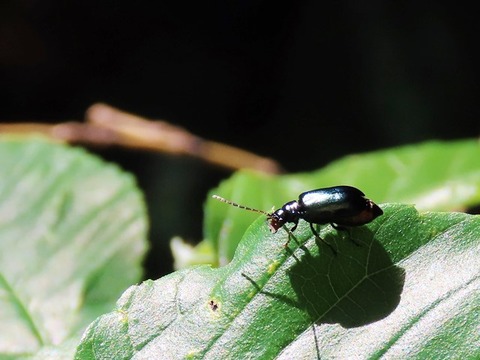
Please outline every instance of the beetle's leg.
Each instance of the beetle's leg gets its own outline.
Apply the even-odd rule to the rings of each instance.
[[[288,239],[286,243],[284,245],[285,248],[287,248],[292,238],[298,243],[298,242],[295,237],[293,233],[297,227],[298,226],[298,222],[295,222],[293,227],[289,230],[286,226],[284,226],[287,231],[288,235]]]
[[[284,229],[287,231],[288,235],[288,240],[285,242],[284,247],[284,248],[288,248],[289,242],[290,244],[291,239],[294,239],[298,244],[298,242],[293,233],[287,228]]]
[[[355,245],[360,246],[361,246],[361,244],[351,236],[350,229],[349,227],[343,226],[333,223],[330,224],[335,230],[340,231],[344,231],[348,233],[348,236],[351,242],[352,241]]]
[[[320,237],[318,233],[315,229],[313,223],[309,223],[310,225],[311,230],[314,235],[316,239],[318,239],[328,246],[332,251],[335,254],[333,255],[337,255],[337,252],[332,245],[322,238]]]
[[[309,223],[312,233],[316,236],[314,237],[320,238],[320,237],[317,231],[314,227],[313,223]]]

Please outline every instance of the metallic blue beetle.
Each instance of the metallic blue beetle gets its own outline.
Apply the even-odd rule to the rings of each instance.
[[[268,218],[271,231],[275,232],[286,223],[293,223],[294,225],[290,230],[294,232],[301,218],[309,223],[313,233],[318,237],[317,233],[312,224],[331,224],[334,228],[339,229],[355,226],[360,226],[368,223],[384,213],[381,208],[371,200],[366,198],[364,193],[356,188],[349,186],[336,186],[334,187],[317,189],[300,194],[298,201],[292,201],[288,202],[279,209],[271,213],[266,214]]]
[[[312,231],[315,236],[320,238],[313,224],[330,224],[336,229],[345,229],[349,227],[360,226],[368,223],[384,213],[382,209],[371,200],[365,197],[364,193],[358,189],[350,186],[336,186],[334,187],[324,188],[308,191],[300,194],[298,200],[288,202],[279,209],[271,213],[240,205],[215,195],[213,197],[219,200],[240,208],[261,213],[267,216],[270,230],[274,233],[280,228],[287,223],[292,223],[295,225],[289,230],[293,232],[297,227],[299,220],[302,219],[309,223]]]

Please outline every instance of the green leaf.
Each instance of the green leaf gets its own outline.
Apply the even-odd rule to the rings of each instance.
[[[359,155],[348,156],[315,172],[280,176],[269,176],[247,171],[238,172],[210,193],[219,195],[240,204],[267,211],[282,206],[285,202],[296,199],[300,193],[313,189],[338,185],[351,185],[359,188],[371,199],[377,202],[396,202],[414,204],[420,210],[445,211],[455,211],[480,204],[480,146],[477,140],[464,140],[453,142],[428,142],[423,144],[406,146]],[[239,241],[248,227],[259,215],[232,207],[209,198],[206,203],[204,224],[205,240],[209,245],[200,244],[199,249],[211,248],[213,252],[209,258],[216,258],[215,265],[225,265],[231,260]],[[190,255],[189,263],[195,263],[196,256]]]
[[[88,328],[78,349],[75,359],[206,359],[379,358],[474,358],[480,356],[479,318],[480,294],[480,263],[477,255],[480,250],[480,217],[458,213],[417,213],[414,207],[395,204],[382,204],[384,214],[369,225],[338,233],[329,226],[321,227],[320,236],[337,249],[337,256],[324,244],[313,237],[308,225],[302,220],[287,250],[284,246],[289,239],[287,232],[270,233],[263,219],[259,219],[247,230],[230,265],[216,269],[200,266],[176,272],[157,281],[149,281],[129,289],[118,302],[116,310],[99,318]]]
[[[79,149],[74,149],[37,139],[2,137],[0,141],[0,285],[0,358],[72,358],[76,344],[87,325],[99,315],[111,309],[119,295],[130,285],[138,281],[141,275],[141,260],[146,248],[146,220],[144,204],[133,178],[112,165],[107,164]]]

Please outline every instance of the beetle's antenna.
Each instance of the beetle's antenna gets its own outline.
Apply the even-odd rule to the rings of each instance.
[[[213,198],[220,201],[242,209],[246,210],[263,214],[269,217],[271,216],[271,214],[265,211],[248,207],[243,205],[241,205],[226,199],[217,195],[212,195]]]

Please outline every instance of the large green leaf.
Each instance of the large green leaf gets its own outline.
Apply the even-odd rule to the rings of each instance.
[[[129,289],[118,302],[116,310],[99,318],[89,327],[77,352],[76,359],[249,359],[418,358],[475,358],[480,356],[479,317],[480,297],[480,217],[460,213],[418,213],[411,205],[381,204],[385,214],[366,226],[355,228],[349,233],[338,233],[329,226],[321,228],[321,237],[337,249],[337,256],[324,244],[313,237],[308,225],[303,220],[286,250],[284,246],[289,238],[286,230],[271,234],[261,218],[247,230],[231,264],[216,270],[204,265],[176,272],[157,281],[149,281]]]
[[[454,142],[430,142],[418,145],[411,145],[359,155],[348,156],[315,172],[280,176],[269,176],[247,171],[238,172],[210,193],[219,195],[238,203],[268,211],[274,206],[278,208],[287,201],[297,199],[298,195],[307,190],[344,184],[355,186],[376,202],[396,202],[414,204],[419,210],[446,211],[455,211],[480,203],[480,146],[478,140],[465,140]],[[204,221],[205,241],[191,254],[186,255],[187,260],[182,263],[198,263],[204,258],[212,259],[215,265],[226,265],[232,258],[238,243],[245,231],[258,215],[229,206],[210,199],[206,204],[206,215]],[[210,257],[205,256],[205,249],[210,249]],[[204,254],[199,257],[197,249],[202,249]],[[176,256],[178,264],[183,261]]]
[[[121,292],[141,277],[141,260],[146,247],[146,220],[144,204],[133,178],[116,167],[105,163],[81,150],[50,143],[43,140],[3,137],[0,143],[0,358],[64,358],[73,357],[74,348],[86,326],[99,315],[111,309]]]

